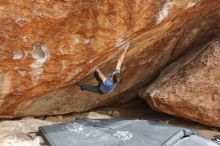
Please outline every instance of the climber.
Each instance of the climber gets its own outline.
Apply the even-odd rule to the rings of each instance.
[[[99,69],[97,66],[94,73],[95,79],[99,82],[97,86],[81,85],[78,83],[76,84],[80,86],[81,90],[87,90],[91,92],[99,93],[100,94],[104,94],[113,92],[116,86],[116,84],[121,82],[121,66],[124,59],[126,53],[128,49],[130,44],[127,44],[123,53],[120,57],[117,63],[116,70],[106,77],[105,77]]]

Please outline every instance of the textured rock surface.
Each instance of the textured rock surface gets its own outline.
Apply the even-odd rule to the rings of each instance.
[[[209,125],[220,127],[220,41],[213,41],[204,47],[194,51],[186,56],[182,58],[165,69],[156,80],[146,89],[140,92],[140,96],[146,99],[150,106],[155,110],[165,112],[170,114],[179,116]]]
[[[28,134],[29,132],[37,132],[39,127],[51,124],[53,124],[53,122],[45,121],[34,119],[22,119],[24,120],[10,121],[4,121],[0,122],[0,145],[3,146],[42,146],[43,140],[40,136],[36,136],[36,134],[32,133],[33,134]],[[28,137],[27,134],[31,136],[32,137]]]
[[[180,2],[179,0],[156,0],[119,0],[115,1],[93,0],[52,1],[36,0],[18,0],[14,1],[2,0],[0,3],[0,64],[0,117],[12,117],[32,115],[57,114],[82,111],[99,106],[103,105],[118,98],[129,94],[131,97],[137,93],[135,89],[148,81],[164,66],[171,60],[176,58],[185,51],[188,50],[214,36],[219,34],[219,29],[220,5],[219,0],[184,0]],[[120,46],[127,42],[131,42],[132,44],[125,61],[123,65],[123,72],[124,80],[114,93],[103,96],[86,92],[81,92],[78,87],[70,85],[83,78],[92,71],[95,66],[102,64],[104,73],[108,73],[114,68],[118,56],[122,51]],[[82,81],[88,84],[95,83],[91,75]],[[128,90],[133,91],[125,93]]]

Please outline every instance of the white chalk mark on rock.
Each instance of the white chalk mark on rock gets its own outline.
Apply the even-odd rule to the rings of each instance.
[[[92,60],[89,60],[87,64],[89,64],[93,63],[95,59],[90,59]]]
[[[84,44],[87,45],[85,44],[90,44],[91,40],[86,38],[81,41],[83,45]]]
[[[28,19],[27,21],[26,19],[21,17],[17,17],[16,19],[15,17],[15,23],[21,27],[28,23]]]
[[[32,70],[31,73],[32,79],[34,82],[34,84],[39,80],[40,76],[41,75],[43,71],[42,66],[43,66],[45,62],[49,61],[51,56],[50,55],[49,49],[44,45],[39,43],[35,45],[33,50],[32,51],[32,56],[35,60],[31,65]]]
[[[80,39],[76,37],[74,37],[72,41],[73,45],[81,44],[80,43]]]
[[[118,38],[116,41],[115,47],[119,47],[128,42],[125,41],[127,40],[125,40],[122,38]]]
[[[79,36],[77,37],[76,35],[72,40],[73,45],[83,44],[86,45],[91,43],[91,39],[87,38],[83,38]]]
[[[28,42],[28,40],[27,36],[23,36],[22,39],[24,42]]]
[[[115,131],[117,132],[113,134],[113,136],[118,138],[122,141],[125,141],[131,139],[133,136],[133,134],[128,131]]]
[[[168,16],[170,8],[171,8],[171,4],[169,0],[164,4],[164,5],[162,9],[159,13],[159,14],[156,19],[156,23],[158,24]]]
[[[23,56],[23,54],[21,50],[16,50],[14,51],[13,60],[21,59]]]
[[[189,8],[194,6],[201,0],[189,0],[189,2],[187,6],[187,8]]]

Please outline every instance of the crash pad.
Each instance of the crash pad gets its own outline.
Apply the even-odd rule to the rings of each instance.
[[[112,119],[95,120],[93,119],[77,119],[72,121],[64,123],[40,127],[39,132],[49,146],[118,146],[116,145],[125,146],[183,146],[187,145],[200,146],[219,146],[211,141],[202,137],[195,131],[188,129],[180,127],[173,126],[161,124],[159,122],[144,120],[134,120]]]

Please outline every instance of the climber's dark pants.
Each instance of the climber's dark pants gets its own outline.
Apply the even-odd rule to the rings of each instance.
[[[102,94],[102,92],[100,90],[100,86],[99,85],[97,86],[81,85],[81,89],[84,90],[85,90],[96,93]]]
[[[95,77],[98,82],[99,82],[97,86],[83,85],[80,86],[82,90],[85,90],[96,93],[103,94],[101,90],[100,89],[100,85],[102,81],[97,72],[95,70],[94,75]]]

